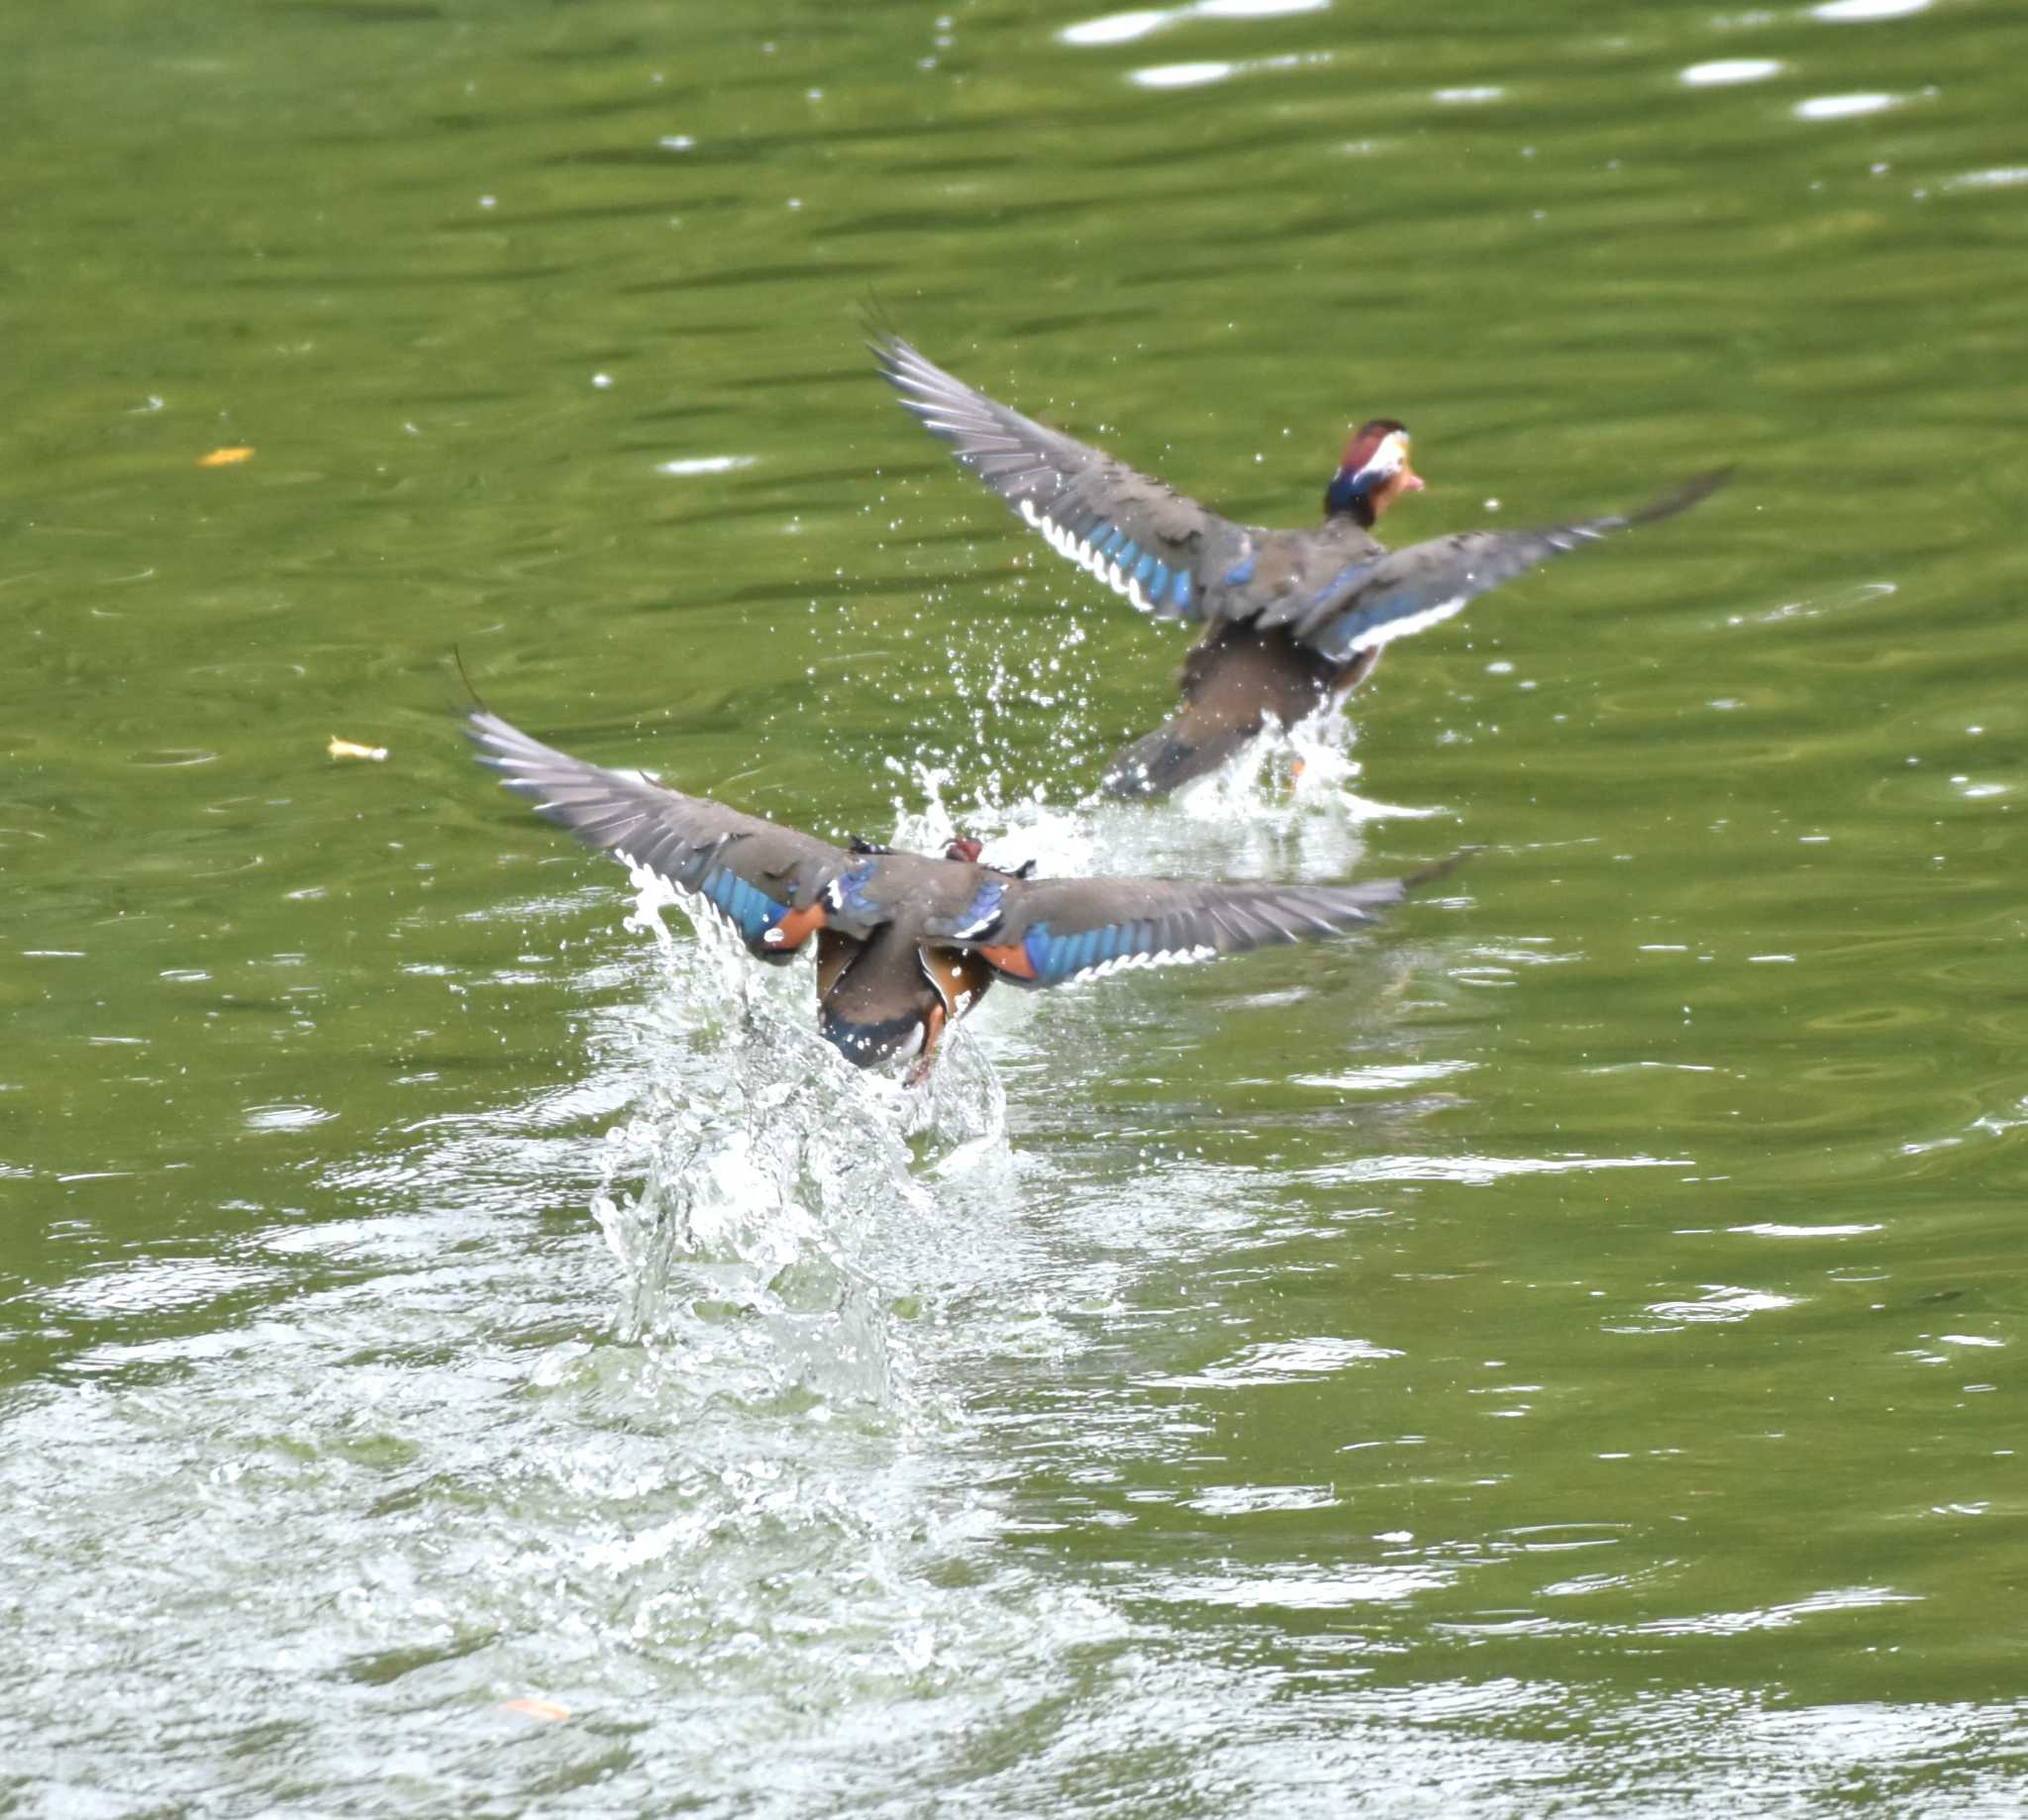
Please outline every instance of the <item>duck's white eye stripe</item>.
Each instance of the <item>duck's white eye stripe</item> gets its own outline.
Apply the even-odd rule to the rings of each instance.
[[[1370,465],[1386,476],[1397,473],[1406,465],[1408,457],[1407,440],[1403,432],[1390,432],[1382,441]]]

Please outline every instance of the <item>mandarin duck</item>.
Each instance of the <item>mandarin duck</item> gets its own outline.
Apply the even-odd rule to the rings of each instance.
[[[938,858],[858,843],[849,849],[667,787],[642,773],[605,768],[542,744],[483,708],[466,715],[467,734],[505,784],[588,846],[653,873],[681,895],[699,897],[736,930],[750,956],[781,965],[814,940],[820,1033],[857,1066],[913,1055],[909,1085],[925,1079],[942,1034],[998,980],[1026,987],[1052,986],[1129,968],[1204,961],[1268,945],[1334,937],[1377,920],[1373,913],[1454,864],[1450,859],[1411,877],[1345,886],[1188,882],[1129,877],[1042,879],[981,864],[977,840],[955,839]]]
[[[1155,618],[1187,620],[1205,627],[1179,672],[1182,707],[1168,722],[1118,752],[1103,772],[1106,791],[1124,797],[1158,797],[1216,768],[1269,725],[1293,726],[1340,700],[1372,671],[1384,644],[1449,619],[1474,597],[1566,550],[1685,510],[1724,483],[1729,469],[1705,473],[1636,510],[1526,530],[1462,532],[1388,553],[1370,533],[1388,507],[1426,484],[1410,464],[1410,432],[1392,418],[1370,419],[1354,434],[1324,494],[1324,523],[1314,531],[1265,529],[1231,522],[1164,483],[975,391],[896,336],[883,334],[868,345],[907,409],[1056,549]]]

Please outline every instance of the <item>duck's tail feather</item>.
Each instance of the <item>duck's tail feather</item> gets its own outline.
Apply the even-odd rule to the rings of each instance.
[[[1155,799],[1166,796],[1179,787],[1220,767],[1260,732],[1259,727],[1215,729],[1198,738],[1185,731],[1186,716],[1180,715],[1122,749],[1108,763],[1101,779],[1103,789],[1112,796],[1129,799]]]

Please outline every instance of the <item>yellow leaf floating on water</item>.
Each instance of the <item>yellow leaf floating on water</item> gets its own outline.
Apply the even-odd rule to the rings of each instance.
[[[256,452],[252,446],[226,446],[214,450],[198,457],[197,465],[208,468],[226,466],[244,462],[252,458]]]
[[[344,758],[383,761],[389,757],[388,749],[381,747],[370,747],[335,736],[330,739],[327,749],[329,755],[336,758]]]
[[[545,1722],[556,1723],[567,1720],[570,1716],[570,1709],[560,1704],[536,1698],[516,1698],[501,1702],[498,1710],[515,1713]]]

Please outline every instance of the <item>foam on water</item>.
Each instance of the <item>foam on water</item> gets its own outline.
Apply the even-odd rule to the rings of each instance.
[[[638,868],[630,925],[653,931],[660,950],[661,977],[639,1036],[642,1098],[606,1138],[593,1212],[625,1278],[622,1335],[711,1363],[751,1398],[812,1397],[884,1406],[891,1401],[888,1309],[908,1292],[911,1234],[948,1216],[937,1196],[963,1196],[962,1182],[1006,1166],[1005,1094],[992,1067],[963,1028],[953,1032],[926,1085],[911,1089],[884,1072],[856,1069],[816,1033],[812,966],[803,960],[778,968],[757,965],[724,922]],[[661,919],[673,904],[691,925],[691,940],[676,941]]]

